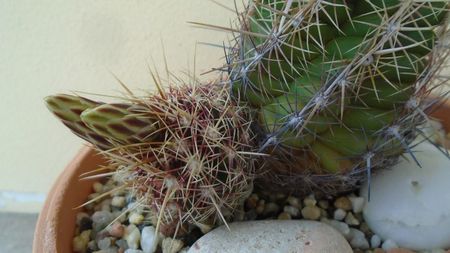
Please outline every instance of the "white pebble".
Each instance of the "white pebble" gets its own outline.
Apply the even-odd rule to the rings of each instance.
[[[97,182],[96,181],[93,185],[93,190],[97,193],[101,193],[103,189],[103,185],[101,183]]]
[[[284,209],[284,212],[288,213],[292,216],[295,217],[299,216],[300,212],[301,211],[297,208],[293,206],[287,205],[289,206],[284,206],[283,211]]]
[[[112,206],[121,208],[125,206],[126,202],[126,201],[125,197],[121,196],[116,196],[112,198],[111,204]]]
[[[364,208],[365,200],[363,197],[349,197],[350,200],[352,205],[352,209],[355,214],[358,213],[362,212],[363,208]]]
[[[336,220],[341,221],[346,217],[347,213],[342,209],[339,208],[334,211],[333,218]]]
[[[167,237],[162,242],[162,247],[161,245],[162,251],[164,253],[176,253],[182,249],[184,245],[182,241],[180,240],[174,239]]]
[[[112,214],[113,213],[111,213],[107,211],[97,211],[92,215],[93,227],[95,231],[99,231],[105,228],[114,218]]]
[[[371,238],[371,247],[374,248],[378,248],[381,244],[381,239],[378,235],[374,234]]]
[[[98,241],[97,245],[99,249],[104,250],[108,249],[111,245],[111,239],[110,237],[106,237]]]
[[[347,240],[351,239],[351,234],[350,227],[346,223],[334,220],[329,220],[325,218],[321,219],[322,222],[331,226],[343,235]]]
[[[397,243],[390,239],[387,239],[387,240],[383,242],[382,247],[383,250],[387,251],[394,248],[398,248],[398,247]]]
[[[370,247],[369,243],[365,237],[365,234],[359,230],[352,228],[350,228],[351,232],[350,232],[352,236],[351,235],[352,239],[350,240],[350,244],[352,247],[364,250],[369,249]]]
[[[138,249],[141,235],[139,229],[133,224],[131,224],[126,228],[124,240],[125,239],[127,241],[129,248],[134,249]]]
[[[134,211],[129,217],[129,221],[130,223],[138,225],[142,223],[144,219],[144,216],[138,213],[134,213]]]
[[[359,223],[361,222],[357,219],[356,218],[352,213],[353,212],[348,212],[347,216],[345,218],[345,222],[350,225],[352,226],[353,224],[353,226],[361,224]]]
[[[157,236],[155,228],[152,226],[147,226],[143,228],[142,232],[140,245],[144,253],[151,253],[155,252],[156,249],[158,244],[158,236]]]
[[[199,223],[195,225],[200,229],[203,234],[205,234],[212,230],[213,226],[209,224],[203,224]]]

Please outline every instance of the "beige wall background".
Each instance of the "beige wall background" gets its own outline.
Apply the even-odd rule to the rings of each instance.
[[[0,191],[0,211],[38,212],[54,180],[84,143],[74,136],[46,110],[42,99],[49,94],[77,91],[115,95],[122,91],[114,77],[115,75],[134,90],[153,88],[147,65],[155,65],[163,71],[163,44],[170,68],[176,73],[192,68],[196,42],[208,42],[221,44],[229,35],[224,33],[195,28],[185,21],[198,21],[227,26],[235,14],[209,0],[62,0],[0,0]],[[223,52],[220,48],[197,45],[197,74],[207,70],[211,67],[220,65]],[[234,0],[218,0],[225,5],[234,8]]]

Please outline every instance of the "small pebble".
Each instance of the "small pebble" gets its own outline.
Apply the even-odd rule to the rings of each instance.
[[[195,225],[200,229],[200,231],[204,234],[205,234],[212,230],[213,228],[213,226],[209,224],[201,224],[199,223]]]
[[[334,220],[322,219],[321,220],[321,221],[331,226],[337,230],[339,232],[348,240],[352,239],[351,238],[351,234],[350,227],[346,223]]]
[[[79,236],[77,236],[73,238],[72,243],[72,248],[74,252],[85,252],[87,247],[87,242]]]
[[[112,198],[111,203],[112,206],[121,208],[125,206],[126,204],[126,198],[122,196],[116,196]]]
[[[288,205],[286,206],[284,206],[283,211],[289,214],[293,217],[296,217],[300,215],[300,210],[296,207]]]
[[[349,225],[352,226],[356,226],[360,224],[359,220],[355,218],[355,216],[351,213],[353,212],[348,212],[345,218],[345,222]]]
[[[100,204],[100,210],[103,211],[111,212],[111,199],[107,199],[103,200]]]
[[[144,216],[142,214],[136,213],[132,212],[134,213],[131,213],[129,217],[129,221],[131,224],[135,224],[137,225],[141,224],[144,220]]]
[[[342,210],[348,211],[352,210],[352,204],[348,197],[340,197],[339,198],[335,200],[334,205],[337,208],[344,209]]]
[[[86,217],[90,219],[90,218],[89,214],[88,214],[84,212],[79,212],[81,213],[77,213],[76,218],[76,224],[79,226],[82,219]]]
[[[126,229],[124,238],[127,242],[128,245],[130,249],[138,249],[140,241],[140,237],[141,237],[139,229],[133,224],[130,224]]]
[[[108,249],[111,245],[111,238],[109,237],[105,237],[107,238],[104,238],[98,241],[97,244],[99,249],[104,250]]]
[[[350,202],[351,200],[352,209],[355,214],[363,212],[362,211],[365,203],[365,199],[362,197],[349,197]]]
[[[88,249],[92,251],[94,251],[99,250],[97,244],[98,243],[94,240],[93,240],[89,242],[87,246]]]
[[[81,219],[79,223],[79,228],[80,232],[82,232],[86,230],[91,230],[92,228],[93,221],[92,220],[90,217],[85,217],[81,218]]]
[[[373,250],[373,253],[385,253],[385,251],[384,250],[380,248],[377,248]]]
[[[347,213],[342,209],[339,208],[334,211],[333,218],[336,220],[341,221],[346,217]]]
[[[124,226],[120,223],[118,222],[114,222],[109,228],[108,226],[108,231],[110,235],[117,238],[121,238],[123,235],[125,231],[125,230]]]
[[[92,225],[94,230],[97,231],[99,231],[105,228],[114,218],[112,214],[110,212],[106,211],[96,211],[92,216],[93,225]]]
[[[371,247],[374,248],[378,248],[381,244],[381,239],[378,235],[374,234],[371,238]]]
[[[304,219],[314,220],[318,220],[320,218],[321,214],[320,208],[319,208],[316,206],[310,206],[306,205],[301,211],[302,215]]]
[[[257,207],[259,199],[259,196],[256,194],[251,194],[247,199],[245,204],[248,209],[255,209]]]
[[[303,200],[304,205],[307,206],[311,207],[316,205],[317,202],[315,198],[311,196],[307,197]]]
[[[127,244],[126,240],[122,239],[117,240],[115,242],[115,246],[116,244],[119,248],[126,249],[128,248],[128,244]]]
[[[155,252],[156,249],[159,242],[156,232],[155,228],[152,226],[147,226],[142,229],[141,241],[140,243],[142,250],[146,253],[151,253]]]
[[[352,239],[350,240],[350,244],[352,247],[360,249],[365,250],[369,249],[370,247],[369,243],[365,237],[365,234],[359,230],[352,228],[350,228],[351,234]]]
[[[278,215],[278,220],[291,220],[292,218],[290,214],[286,212],[283,212]]]
[[[103,189],[103,185],[99,182],[94,182],[92,186],[93,186],[93,190],[97,193],[102,193]]]
[[[73,238],[73,242],[72,245],[73,251],[78,252],[85,252],[86,249],[89,242],[90,237],[91,233],[91,230],[85,230],[87,231],[83,231],[80,235]]]
[[[263,214],[266,215],[275,215],[279,212],[280,208],[277,204],[273,202],[270,202],[266,204],[264,210]]]
[[[264,212],[265,206],[265,200],[262,199],[258,201],[258,204],[256,208],[256,213],[258,214],[262,214]]]
[[[292,206],[295,207],[300,210],[302,207],[300,199],[297,198],[292,196],[290,196],[287,198],[287,202]]]
[[[393,240],[389,239],[385,240],[382,244],[382,250],[383,248],[386,252],[387,251],[391,249],[398,248],[398,245]]]
[[[163,239],[161,247],[163,253],[176,253],[182,249],[184,245],[182,241],[177,239],[173,239],[168,237]]]
[[[329,207],[329,202],[326,200],[320,200],[318,203],[319,207],[323,208],[324,209],[328,209]]]

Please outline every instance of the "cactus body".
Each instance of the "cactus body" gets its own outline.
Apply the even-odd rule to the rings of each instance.
[[[354,188],[374,168],[393,162],[399,153],[410,151],[408,146],[417,126],[424,122],[425,98],[438,82],[436,76],[448,52],[442,45],[446,41],[447,27],[445,19],[448,11],[448,1],[350,0],[333,0],[289,1],[259,0],[251,2],[240,24],[241,30],[228,56],[230,83],[236,99],[253,107],[263,133],[259,150],[273,154],[272,159],[278,159],[285,167],[267,168],[274,173],[269,176],[279,178],[278,187],[283,190],[308,192],[313,188],[333,194]],[[305,158],[311,159],[309,163],[299,162]],[[274,163],[267,161],[269,167]]]
[[[154,217],[153,222],[160,232],[168,236],[179,235],[188,231],[195,226],[202,227],[226,223],[251,192],[253,185],[254,168],[251,156],[254,138],[251,131],[248,110],[237,105],[231,100],[228,91],[219,85],[212,83],[184,85],[180,87],[171,87],[166,91],[156,95],[128,100],[122,103],[106,104],[94,102],[81,97],[65,95],[50,96],[46,100],[49,109],[73,131],[78,135],[96,146],[106,156],[109,166],[140,205],[148,208]]]

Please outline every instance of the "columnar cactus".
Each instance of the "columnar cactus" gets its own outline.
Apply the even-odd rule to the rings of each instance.
[[[227,83],[231,87],[235,99],[253,107],[259,122],[261,137],[259,151],[273,154],[266,162],[270,182],[278,178],[278,189],[305,193],[313,189],[332,194],[351,189],[369,176],[372,169],[392,163],[398,155],[407,152],[415,158],[410,146],[411,139],[417,134],[417,129],[426,119],[424,111],[429,93],[447,79],[437,75],[448,53],[446,42],[448,1],[376,0],[253,0],[239,19],[238,29],[233,30],[236,37],[228,53],[226,69],[230,79]]]

